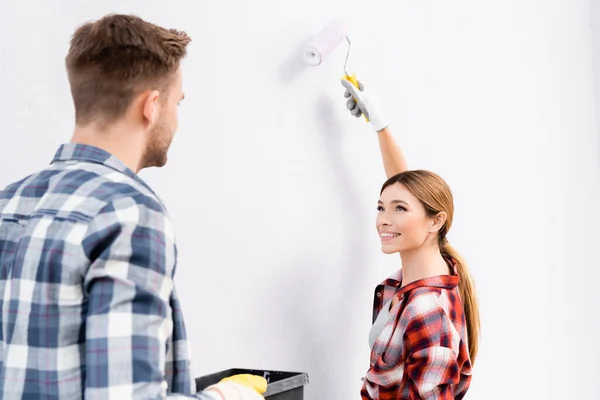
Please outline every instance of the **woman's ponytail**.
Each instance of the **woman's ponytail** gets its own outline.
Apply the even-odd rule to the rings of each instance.
[[[445,240],[444,240],[441,246],[441,254],[448,256],[456,261],[457,272],[460,280],[459,285],[459,290],[464,309],[467,327],[470,361],[474,364],[477,355],[480,330],[480,324],[479,309],[473,280],[465,262],[461,255]]]

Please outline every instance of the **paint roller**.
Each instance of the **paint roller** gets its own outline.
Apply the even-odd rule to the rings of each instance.
[[[306,63],[311,66],[317,66],[321,64],[328,55],[332,53],[335,48],[345,39],[348,44],[348,48],[343,69],[344,73],[343,79],[352,83],[355,87],[359,88],[358,82],[356,74],[349,75],[346,70],[351,47],[351,42],[348,36],[348,29],[346,24],[340,19],[333,19],[304,47],[303,58]],[[365,120],[369,121],[365,114]]]

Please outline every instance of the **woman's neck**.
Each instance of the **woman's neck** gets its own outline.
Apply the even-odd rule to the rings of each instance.
[[[402,262],[402,286],[405,286],[413,282],[418,280],[441,275],[447,275],[451,273],[447,264],[440,252],[438,246],[422,246],[420,248],[403,252],[400,255]]]

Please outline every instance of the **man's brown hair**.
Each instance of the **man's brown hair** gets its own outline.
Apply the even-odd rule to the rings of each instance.
[[[146,90],[160,90],[162,95],[166,93],[182,59],[186,56],[186,48],[191,39],[186,33],[171,29],[167,29],[145,21],[136,16],[128,15],[110,14],[97,21],[84,24],[75,31],[71,39],[69,52],[66,58],[66,66],[75,108],[76,123],[85,124],[97,120],[105,125],[124,115],[134,98]]]

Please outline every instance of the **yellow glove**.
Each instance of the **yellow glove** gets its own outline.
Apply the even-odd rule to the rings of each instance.
[[[268,384],[266,379],[260,376],[251,374],[238,374],[223,379],[219,382],[234,382],[251,388],[262,394],[266,392]]]
[[[205,393],[210,394],[212,398],[223,400],[265,400],[262,393],[265,393],[267,388],[267,381],[264,377],[248,374],[239,374],[222,379],[219,383],[212,385],[205,390]]]

